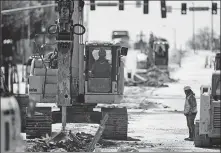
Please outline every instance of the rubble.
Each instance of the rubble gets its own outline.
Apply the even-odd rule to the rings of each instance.
[[[42,139],[37,139],[27,140],[27,146],[25,150],[27,152],[86,152],[87,147],[89,146],[92,141],[94,137],[93,135],[84,133],[85,132],[80,132],[82,133],[76,133],[76,135],[75,135],[81,143],[81,144],[78,143],[70,137],[66,137],[66,138],[62,140],[57,142],[53,142],[47,143],[47,141]],[[98,141],[100,147],[114,146],[118,145],[116,143],[111,141],[100,139],[99,143]]]
[[[116,151],[119,152],[139,152],[139,150],[138,149],[134,147],[124,146],[125,147],[121,147]]]
[[[176,82],[178,81],[171,78],[170,77],[168,73],[169,72],[164,71],[160,69],[155,66],[154,66],[150,68],[149,68],[145,74],[141,74],[141,76],[145,78],[147,80],[144,82],[138,82],[137,85],[149,86],[154,87],[168,87],[168,85],[163,84],[165,83],[169,83]]]
[[[142,102],[140,103],[138,108],[141,109],[149,110],[150,109],[161,109],[166,108],[164,109],[169,108],[171,107],[164,105],[160,103],[155,102],[151,102],[147,101],[148,102]]]

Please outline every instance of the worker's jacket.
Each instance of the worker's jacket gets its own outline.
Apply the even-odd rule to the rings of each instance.
[[[111,67],[107,60],[100,60],[100,59],[96,61],[92,67],[92,71],[93,77],[100,78],[107,78],[111,77]]]
[[[197,113],[197,104],[195,96],[196,95],[192,93],[186,97],[186,99],[184,107],[184,114]]]

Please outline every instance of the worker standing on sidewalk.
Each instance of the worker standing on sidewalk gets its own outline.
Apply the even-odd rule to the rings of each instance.
[[[195,133],[194,121],[197,113],[197,104],[194,92],[193,92],[189,86],[185,86],[184,89],[184,91],[186,95],[186,99],[184,109],[184,115],[186,116],[188,129],[189,129],[189,137],[184,139],[186,140],[193,141]]]

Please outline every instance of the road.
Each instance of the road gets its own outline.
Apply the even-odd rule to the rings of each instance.
[[[198,106],[199,107],[200,86],[204,83],[209,85],[211,77],[212,69],[204,69],[204,64],[205,56],[210,53],[206,52],[199,52],[197,55],[190,53],[184,58],[182,68],[172,73],[171,76],[172,78],[179,79],[179,83],[173,83],[169,84],[168,83],[169,87],[160,88],[140,87],[125,87],[125,98],[119,106],[124,106],[128,108],[129,122],[128,129],[129,127],[128,136],[139,140],[141,141],[123,141],[117,142],[117,146],[105,148],[103,148],[100,150],[109,152],[116,151],[121,146],[132,146],[137,148],[141,152],[161,151],[188,152],[196,151],[199,152],[219,152],[219,148],[213,148],[207,149],[194,147],[193,142],[185,141],[184,138],[188,137],[188,131],[186,123],[186,119],[182,112],[183,111],[185,96],[184,98],[183,87],[185,85],[190,85],[196,94]],[[67,128],[73,131],[77,132],[82,131],[87,132],[93,134],[96,132],[98,125],[77,124],[69,124]],[[61,124],[55,124],[53,127],[54,131],[59,131],[61,127]],[[199,118],[199,114],[198,112],[197,118]]]
[[[182,67],[178,70],[171,74],[171,77],[175,79],[179,79],[179,82],[170,84],[168,88],[154,88],[142,87],[125,88],[125,95],[130,99],[130,103],[133,102],[142,107],[147,110],[135,111],[131,111],[129,114],[130,118],[129,131],[129,136],[140,139],[147,144],[151,144],[151,147],[147,148],[139,149],[141,151],[189,151],[202,151],[207,152],[220,151],[216,148],[210,149],[206,149],[198,148],[194,147],[193,142],[185,141],[184,142],[184,138],[188,136],[188,132],[185,117],[182,112],[183,110],[185,97],[183,90],[184,85],[190,85],[195,93],[197,98],[198,108],[199,110],[200,105],[199,105],[200,87],[203,84],[210,84],[211,79],[212,69],[205,69],[204,66],[205,56],[210,53],[206,52],[200,52],[196,55],[189,52],[185,58],[184,58]],[[199,117],[199,112],[197,115],[197,120]],[[168,106],[165,108],[163,107]]]
[[[129,123],[128,128],[128,136],[135,139],[139,139],[141,141],[120,141],[116,142],[116,146],[112,147],[101,148],[101,151],[110,152],[116,152],[119,147],[124,146],[129,146],[136,147],[141,152],[161,151],[188,152],[196,151],[203,152],[219,152],[219,148],[214,148],[206,149],[194,147],[193,142],[183,140],[188,136],[188,131],[185,117],[182,112],[183,111],[185,96],[183,92],[183,85],[190,85],[195,93],[197,98],[198,108],[199,106],[200,86],[203,84],[209,84],[211,80],[212,69],[205,69],[204,64],[205,56],[210,53],[206,52],[200,52],[196,55],[191,52],[183,59],[183,64],[181,68],[171,73],[171,77],[180,80],[176,83],[168,83],[169,87],[158,88],[148,87],[125,87],[125,99],[117,106],[122,107],[124,106],[128,108]],[[67,124],[67,130],[72,130],[72,132],[84,132],[94,134],[99,126],[95,124]],[[53,132],[59,132],[61,129],[61,124],[53,124],[52,126]],[[199,118],[199,112],[196,117]],[[134,55],[129,57],[134,58]]]

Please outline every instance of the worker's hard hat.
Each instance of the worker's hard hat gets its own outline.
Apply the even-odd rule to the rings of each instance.
[[[105,49],[101,48],[99,52],[99,56],[103,56],[102,57],[106,56],[106,52]]]
[[[192,88],[190,86],[186,86],[185,85],[184,90],[188,90]]]

